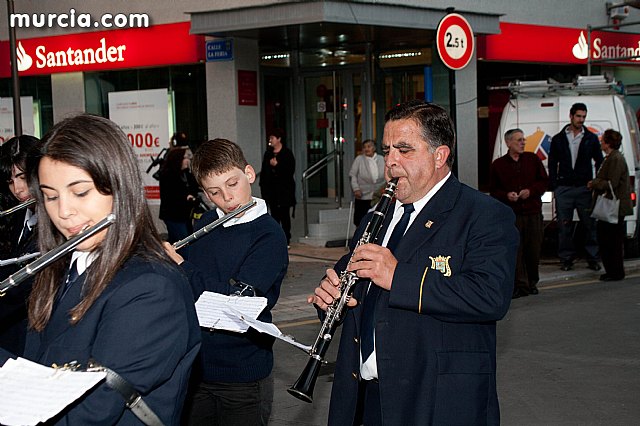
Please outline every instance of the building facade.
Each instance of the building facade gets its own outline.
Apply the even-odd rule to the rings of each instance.
[[[486,90],[487,86],[498,85],[514,79],[572,78],[578,74],[606,71],[629,84],[640,82],[633,60],[601,62],[605,59],[631,56],[640,45],[635,26],[620,26],[615,40],[595,42],[596,35],[587,28],[640,20],[638,9],[609,10],[601,0],[538,1],[534,8],[525,0],[286,1],[260,0],[175,1],[19,0],[13,5],[24,21],[15,23],[18,53],[24,52],[33,62],[29,70],[20,71],[21,96],[32,98],[34,133],[41,135],[55,122],[69,114],[84,111],[110,117],[109,93],[167,89],[169,117],[165,135],[128,129],[134,146],[138,138],[147,150],[143,158],[150,163],[175,131],[185,131],[193,144],[218,136],[239,142],[251,163],[259,167],[269,130],[281,127],[297,159],[296,182],[301,182],[303,172],[318,162],[330,163],[306,181],[309,196],[349,198],[348,170],[364,139],[373,138],[380,144],[384,113],[396,103],[416,98],[428,99],[447,107],[456,121],[458,142],[455,172],[463,183],[482,188],[490,161],[493,139],[491,121],[507,99]],[[442,63],[436,47],[437,27],[442,18],[451,11],[463,15],[474,30],[476,47],[469,65],[453,72]],[[3,11],[0,20],[0,51],[6,58],[0,72],[0,98],[11,97],[8,12]],[[148,18],[148,26],[137,27],[138,20],[142,14]],[[592,50],[591,61],[581,53],[585,45]]]

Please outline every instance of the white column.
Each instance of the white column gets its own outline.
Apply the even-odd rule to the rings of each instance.
[[[66,117],[80,113],[85,111],[85,90],[83,74],[82,72],[51,74],[52,95],[53,113],[54,124]]]
[[[455,72],[456,93],[457,151],[458,155],[456,159],[457,163],[458,177],[460,181],[474,188],[478,188],[478,132],[477,128],[478,124],[477,117],[477,68],[476,55],[474,51],[474,56],[468,65],[463,69]]]
[[[237,143],[243,150],[248,162],[259,171],[262,157],[266,144],[261,139],[262,118],[260,114],[259,71],[260,58],[257,41],[247,39],[233,38],[233,61],[207,62],[206,69],[208,127],[209,139],[220,138],[225,138]],[[239,105],[238,92],[238,72],[240,71],[256,71],[256,87],[258,99],[257,105]]]

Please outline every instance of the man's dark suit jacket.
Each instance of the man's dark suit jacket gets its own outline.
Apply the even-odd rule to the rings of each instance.
[[[584,135],[580,144],[575,166],[572,165],[572,158],[568,140],[566,134],[566,130],[569,125],[566,125],[561,131],[552,138],[550,148],[548,161],[549,177],[549,189],[554,190],[559,186],[572,186],[577,187],[586,186],[587,182],[593,179],[593,170],[592,159],[595,163],[595,170],[598,170],[603,160],[603,156],[598,138],[595,134],[584,127]]]
[[[383,291],[377,302],[375,336],[383,425],[499,425],[499,409],[496,388],[496,322],[507,313],[513,290],[515,259],[519,241],[513,211],[496,200],[464,185],[452,175],[421,211],[396,248],[395,255],[399,262],[394,274],[391,291]],[[330,405],[329,425],[352,425],[358,391],[360,322],[361,309],[359,305],[349,311],[343,324]],[[367,282],[359,282],[353,296],[360,301]],[[370,217],[370,213],[362,222],[353,240],[358,241]],[[337,272],[343,270],[351,254],[347,254],[336,265]],[[392,215],[391,211],[385,221],[387,226]]]
[[[115,371],[134,387],[165,425],[178,425],[192,364],[200,348],[200,331],[190,288],[186,279],[173,265],[147,261],[135,256],[127,262],[81,320],[75,326],[69,323],[68,311],[80,301],[82,283],[88,271],[81,275],[54,309],[52,316],[44,331],[40,333],[28,331],[25,358],[47,366],[53,363],[60,365],[74,360],[85,366],[90,358]],[[123,397],[106,386],[103,382],[55,418],[57,425],[143,425],[126,406]],[[0,365],[7,360],[0,358]]]

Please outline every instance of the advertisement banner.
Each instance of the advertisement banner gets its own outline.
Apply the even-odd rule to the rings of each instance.
[[[0,98],[0,144],[3,143],[15,135],[14,128],[13,99],[9,97]],[[42,135],[35,135],[35,130],[33,106],[33,97],[21,97],[20,101],[21,103],[22,133],[26,135],[32,135],[38,137]]]
[[[163,147],[168,147],[170,137],[169,130],[169,105],[167,89],[154,89],[152,90],[113,92],[109,93],[109,116],[122,130],[126,134],[137,157],[142,176],[146,197],[150,204],[159,204],[160,197],[158,181],[154,179],[152,175],[158,169],[147,171],[152,162],[152,155],[155,159]]]

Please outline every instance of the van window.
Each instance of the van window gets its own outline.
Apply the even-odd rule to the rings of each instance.
[[[637,119],[635,114],[629,104],[625,102],[623,102],[626,117],[629,128],[629,132],[631,140],[631,146],[633,150],[633,154],[636,159],[636,162],[640,162],[640,137]]]

